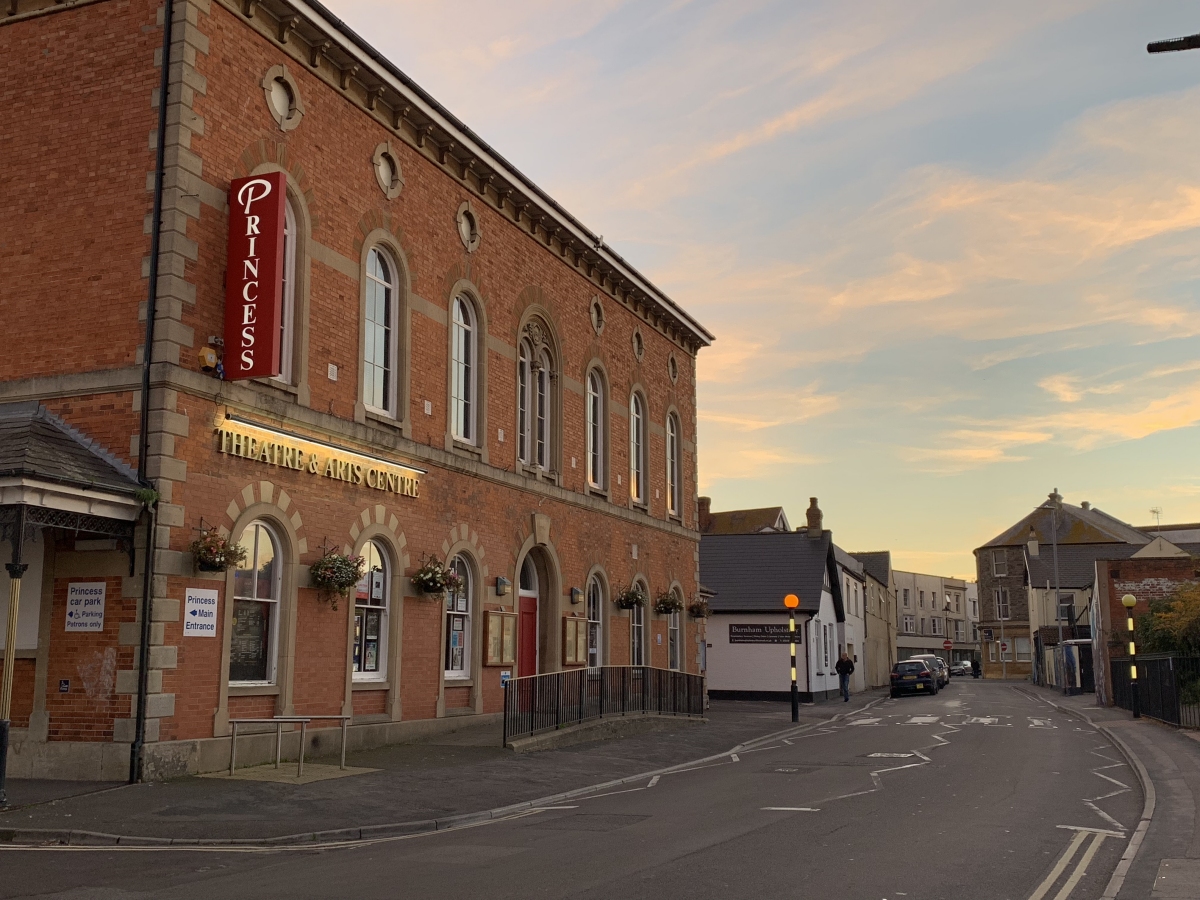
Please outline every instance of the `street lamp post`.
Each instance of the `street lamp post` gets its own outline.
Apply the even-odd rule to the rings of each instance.
[[[1065,648],[1063,642],[1063,627],[1061,613],[1061,597],[1057,542],[1057,511],[1061,509],[1062,498],[1055,487],[1049,497],[1052,515],[1052,543],[1055,589],[1055,613],[1058,625],[1058,653],[1061,659],[1060,665],[1056,667],[1056,679],[1060,677],[1059,672],[1062,671],[1063,692],[1067,694],[1067,687],[1065,683]]]
[[[1136,603],[1136,598],[1131,594],[1125,594],[1122,598],[1122,603],[1127,611],[1127,626],[1129,641],[1131,699],[1131,710],[1134,718],[1141,718],[1139,702],[1136,659],[1136,649],[1134,628],[1133,609]]]
[[[799,604],[799,598],[794,594],[788,594],[784,599],[784,604],[789,612],[789,634],[791,689],[791,719],[793,723],[799,722],[799,707],[796,652],[796,628],[795,611]]]

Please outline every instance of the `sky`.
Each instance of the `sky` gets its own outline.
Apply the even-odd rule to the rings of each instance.
[[[343,19],[705,325],[717,338],[698,358],[700,493],[712,497],[713,510],[783,505],[795,526],[815,495],[837,543],[850,551],[891,549],[895,568],[969,578],[975,573],[972,551],[1026,514],[1055,487],[1073,504],[1084,500],[1134,525],[1146,525],[1159,507],[1163,522],[1200,522],[1200,303],[1200,51],[1148,55],[1148,41],[1200,32],[1200,10],[1183,3],[1041,2],[659,2],[325,0]]]

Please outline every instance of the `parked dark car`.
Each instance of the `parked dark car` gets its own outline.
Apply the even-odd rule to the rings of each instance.
[[[906,693],[925,693],[936,695],[939,689],[937,675],[923,660],[909,660],[899,662],[894,665],[891,674],[891,698],[897,698]]]
[[[949,667],[943,659],[935,654],[915,654],[908,659],[924,662],[931,670],[934,674],[938,684],[939,688],[948,686],[950,682],[950,678]]]

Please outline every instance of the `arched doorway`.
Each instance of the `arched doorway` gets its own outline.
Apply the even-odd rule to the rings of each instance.
[[[517,676],[537,675],[539,671],[538,663],[539,631],[538,625],[539,599],[539,581],[537,569],[531,554],[525,557],[519,574]]]

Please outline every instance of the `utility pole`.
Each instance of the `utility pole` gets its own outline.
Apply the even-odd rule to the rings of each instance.
[[[1056,668],[1056,679],[1062,673],[1062,689],[1066,694],[1065,674],[1066,668],[1065,647],[1063,643],[1063,627],[1061,613],[1061,598],[1057,544],[1057,513],[1061,508],[1062,498],[1055,487],[1049,498],[1051,503],[1053,562],[1055,586],[1055,612],[1058,625],[1058,648],[1059,664]]]

